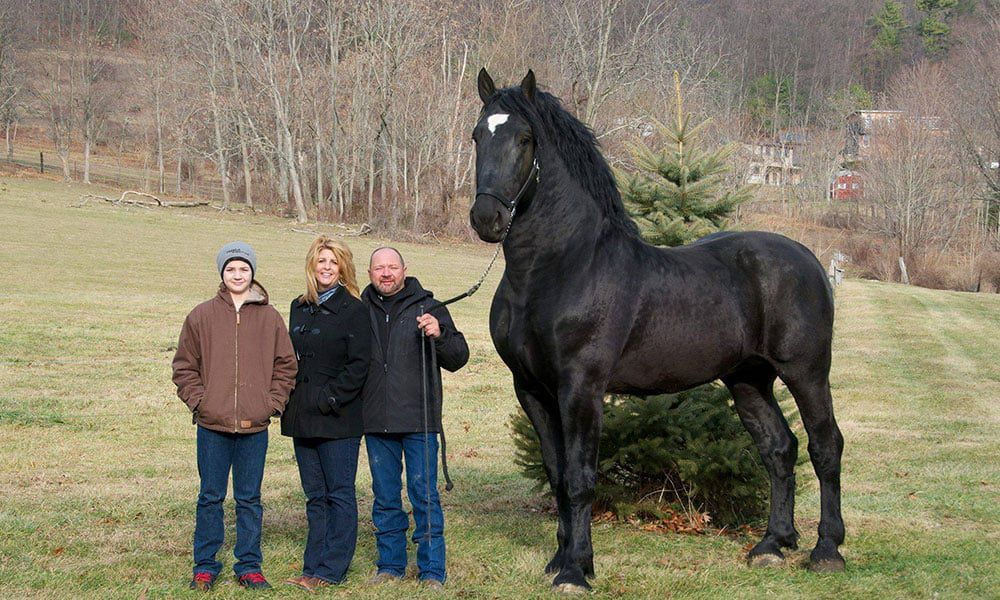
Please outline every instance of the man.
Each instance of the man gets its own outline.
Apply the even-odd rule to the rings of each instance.
[[[405,463],[408,495],[413,509],[415,526],[412,540],[417,546],[418,578],[427,586],[440,589],[446,581],[444,520],[437,489],[438,432],[441,401],[440,372],[432,372],[432,359],[449,371],[455,371],[465,365],[469,357],[469,349],[462,333],[458,331],[445,308],[428,315],[427,311],[437,304],[415,278],[406,276],[406,267],[400,252],[384,246],[372,253],[368,272],[371,282],[362,293],[362,300],[368,305],[373,336],[372,358],[363,393],[365,435],[374,495],[372,514],[378,550],[377,571],[371,582],[378,583],[400,579],[405,575],[407,563],[406,540],[409,520],[401,501],[401,473]],[[425,383],[428,397],[422,397]]]

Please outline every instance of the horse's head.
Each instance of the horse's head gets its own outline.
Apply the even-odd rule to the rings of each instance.
[[[470,211],[470,224],[484,242],[497,242],[502,238],[513,216],[514,209],[528,194],[537,174],[535,159],[536,141],[531,125],[525,116],[505,106],[502,95],[518,93],[530,102],[534,99],[536,89],[534,73],[529,70],[518,89],[503,90],[498,94],[493,81],[484,67],[479,73],[478,90],[484,106],[472,135],[476,148],[476,196]]]

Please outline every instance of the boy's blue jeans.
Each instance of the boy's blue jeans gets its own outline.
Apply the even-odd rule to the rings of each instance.
[[[317,577],[331,583],[340,583],[345,577],[355,552],[358,524],[358,516],[355,485],[360,441],[360,437],[340,439],[292,438],[303,489],[307,498],[306,507],[308,531],[303,560],[302,575],[310,577]]]
[[[444,526],[444,519],[436,484],[438,452],[437,434],[412,433],[408,434],[366,434],[366,445],[372,477],[374,499],[372,513],[378,552],[377,571],[403,577],[407,564],[406,535],[409,525],[407,513],[403,510],[401,496],[403,463],[405,462],[408,496],[413,509],[415,527],[412,539],[417,546],[417,562],[420,580],[434,579],[442,582],[446,581]]]
[[[201,484],[197,505],[194,538],[194,573],[207,572],[217,576],[222,568],[222,563],[216,560],[216,555],[224,540],[223,502],[226,495],[230,469],[233,476],[233,490],[236,506],[236,534],[234,571],[238,577],[248,573],[261,571],[262,556],[260,547],[263,511],[261,501],[261,489],[268,439],[268,430],[250,434],[219,433],[199,426],[197,433],[197,461]]]

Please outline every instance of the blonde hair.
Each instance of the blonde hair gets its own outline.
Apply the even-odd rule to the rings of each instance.
[[[300,301],[304,301],[315,305],[319,303],[319,292],[316,275],[316,267],[320,253],[324,250],[330,250],[333,254],[339,269],[338,284],[344,287],[354,298],[360,298],[360,291],[356,279],[356,271],[353,260],[353,255],[349,248],[343,243],[325,235],[321,235],[313,241],[307,253],[305,262],[306,282],[306,292],[300,297]]]

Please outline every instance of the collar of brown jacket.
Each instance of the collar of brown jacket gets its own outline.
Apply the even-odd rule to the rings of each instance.
[[[269,300],[268,294],[261,284],[253,279],[248,294],[243,304],[259,304],[264,305],[268,304]],[[231,294],[222,281],[218,291],[218,297],[224,301],[229,306],[235,308]]]

